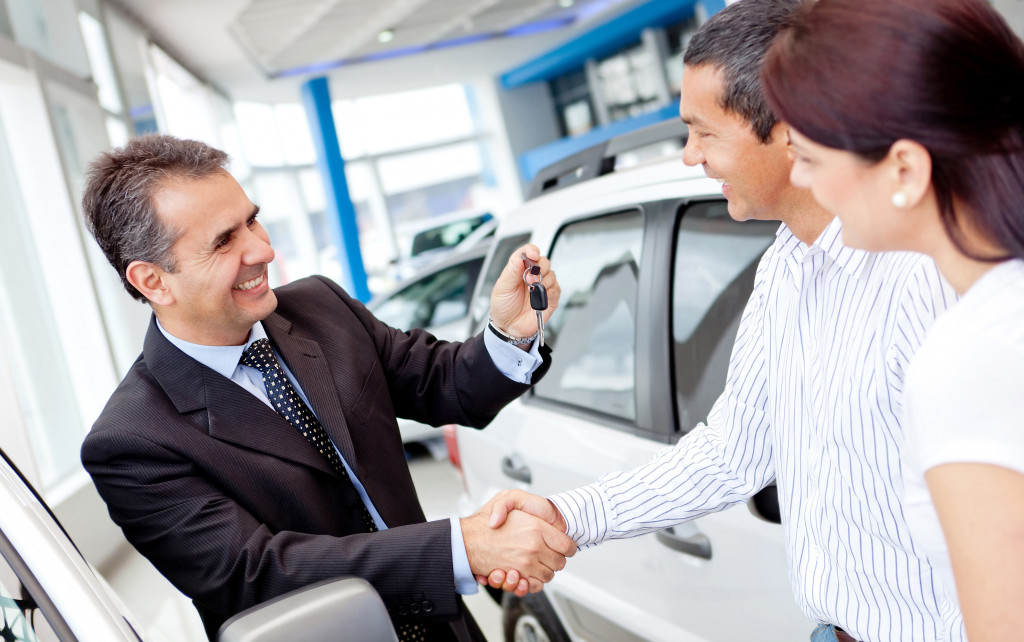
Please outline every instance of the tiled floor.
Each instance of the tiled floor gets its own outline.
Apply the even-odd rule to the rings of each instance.
[[[198,616],[190,601],[172,586],[143,558],[132,551],[121,563],[107,573],[107,579],[132,614],[146,642],[204,642],[206,638]],[[428,521],[457,514],[456,501],[462,490],[461,484],[447,460],[436,460],[425,453],[410,460],[410,469]],[[467,596],[466,603],[490,641],[501,641],[501,609],[482,591],[475,596]]]

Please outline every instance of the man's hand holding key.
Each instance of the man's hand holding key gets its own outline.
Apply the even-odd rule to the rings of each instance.
[[[560,288],[547,258],[541,256],[539,249],[530,243],[512,253],[505,268],[495,284],[491,297],[491,325],[510,342],[528,352],[535,336],[543,347],[543,326],[557,307],[560,294]]]

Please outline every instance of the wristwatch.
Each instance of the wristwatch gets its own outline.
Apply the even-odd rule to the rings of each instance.
[[[515,337],[506,333],[497,327],[493,322],[493,318],[489,317],[488,324],[488,328],[500,339],[512,345],[517,346],[528,344],[536,340],[539,334],[539,331],[528,337]]]

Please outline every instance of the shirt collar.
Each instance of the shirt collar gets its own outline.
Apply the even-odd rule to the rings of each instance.
[[[165,338],[188,356],[225,377],[230,379],[239,363],[242,355],[249,345],[258,340],[267,337],[266,332],[261,322],[257,322],[250,331],[248,340],[244,345],[236,346],[210,346],[191,343],[176,337],[167,332],[157,319],[158,328]]]
[[[858,277],[863,271],[871,255],[867,252],[845,246],[842,241],[842,226],[840,221],[836,216],[814,242],[809,246],[800,241],[785,224],[782,224],[776,233],[780,254],[789,260],[801,263],[809,259],[819,253],[823,253],[832,259],[834,263],[854,277]]]

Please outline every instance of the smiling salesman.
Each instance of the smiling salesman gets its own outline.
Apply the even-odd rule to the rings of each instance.
[[[406,463],[396,415],[431,424],[457,423],[481,428],[546,370],[550,357],[534,340],[537,322],[524,281],[522,253],[539,264],[549,298],[548,317],[557,305],[560,291],[548,262],[532,244],[516,250],[492,291],[491,327],[463,343],[441,342],[421,330],[401,331],[381,323],[337,285],[323,277],[305,278],[275,290],[268,286],[268,265],[275,256],[255,206],[224,168],[227,155],[200,142],[148,135],[100,156],[91,166],[83,202],[88,227],[132,296],[150,305],[154,313],[141,354],[112,396],[82,446],[82,460],[125,537],[179,589],[193,599],[211,640],[227,617],[276,596],[335,576],[352,575],[368,580],[382,596],[401,640],[483,640],[482,635],[458,595],[477,591],[473,574],[514,566],[530,577],[530,590],[538,590],[576,549],[571,539],[528,514],[498,531],[487,528],[487,514],[426,523]]]

